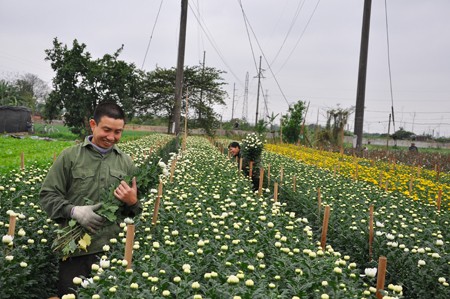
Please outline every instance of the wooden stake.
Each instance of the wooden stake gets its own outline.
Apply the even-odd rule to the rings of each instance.
[[[437,204],[438,211],[440,211],[441,205],[442,193],[442,189],[439,189],[438,195]]]
[[[284,143],[283,142],[282,137],[282,114],[280,114],[280,137],[279,135],[280,144]]]
[[[380,171],[379,176],[379,187],[382,187],[382,181],[383,175],[382,171]]]
[[[186,89],[186,99],[185,116],[185,124],[184,129],[185,129],[183,142],[182,147],[182,151],[185,151],[186,147],[187,135],[187,129],[188,111],[188,89]]]
[[[320,218],[321,206],[321,194],[320,187],[317,188],[318,205],[318,215]]]
[[[296,192],[296,177],[294,174],[293,179],[293,192]]]
[[[330,210],[330,206],[326,206],[323,220],[322,232],[321,239],[321,246],[323,251],[325,251],[326,242],[328,226],[329,222]]]
[[[358,180],[358,164],[356,164],[355,167],[355,180]]]
[[[412,194],[413,182],[413,177],[411,174],[409,184],[409,192],[410,196]]]
[[[10,215],[10,218],[8,231],[8,235],[13,236],[14,236],[15,232],[16,220],[16,215]]]
[[[264,169],[262,168],[260,168],[259,186],[258,191],[258,196],[261,197],[262,195],[263,182],[264,176]]]
[[[281,167],[280,172],[280,184],[279,182],[280,186],[281,186],[283,182],[284,173],[284,169],[282,165]]]
[[[278,200],[278,184],[276,181],[274,184],[274,201],[277,202]]]
[[[372,247],[374,236],[374,207],[372,204],[369,209],[369,262],[373,261],[372,260]]]
[[[253,176],[253,165],[254,161],[250,161],[249,164],[249,177],[252,178]]]
[[[436,165],[436,180],[439,181],[440,175],[440,165]]]
[[[55,162],[57,156],[55,151],[53,154],[53,162]]]
[[[386,181],[385,186],[385,191],[387,192],[388,191],[389,181]]]
[[[174,159],[171,164],[170,177],[170,182],[173,182],[174,173],[177,160],[175,159]]]
[[[21,157],[20,155],[21,163],[21,170],[24,170],[25,166],[24,168],[24,152],[21,152]]]
[[[239,170],[242,171],[243,158],[240,158],[239,165]]]
[[[127,227],[126,241],[125,250],[125,254],[124,259],[127,260],[127,269],[130,269],[132,264],[132,260],[133,248],[134,240],[135,228],[134,224],[128,224]]]
[[[387,263],[387,258],[383,256],[379,257],[379,258],[377,274],[377,290],[376,295],[378,299],[382,299],[383,297],[382,293],[380,291],[384,290],[385,280],[386,271]]]
[[[162,195],[162,187],[163,189],[162,181],[159,182],[158,190],[158,194],[155,202],[153,216],[152,221],[152,225],[156,225],[157,221],[159,208],[160,204],[160,200]]]

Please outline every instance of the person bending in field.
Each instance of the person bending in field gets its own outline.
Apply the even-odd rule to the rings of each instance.
[[[250,169],[250,163],[247,158],[243,156],[241,151],[240,144],[237,142],[231,142],[228,146],[228,150],[230,151],[232,160],[237,162],[239,167],[241,157],[242,159],[242,168],[243,174],[247,177],[249,177]],[[259,170],[256,166],[258,165],[254,164],[252,171],[252,179],[251,177],[253,191],[254,191],[258,190],[259,184]]]
[[[100,194],[112,185],[117,186],[114,192],[115,198],[121,202],[119,206],[123,219],[117,219],[120,223],[124,218],[136,216],[141,213],[142,207],[138,199],[135,177],[132,181],[131,186],[123,180],[127,176],[131,177],[136,169],[130,157],[120,150],[117,146],[125,126],[125,114],[121,107],[113,102],[101,102],[96,107],[93,117],[89,122],[93,134],[85,138],[84,142],[66,149],[60,154],[49,171],[43,183],[40,193],[40,203],[51,219],[65,227],[72,218],[91,233],[92,240],[86,251],[77,250],[66,259],[59,262],[59,268],[57,288],[58,296],[74,292],[73,278],[82,276],[89,277],[91,273],[91,265],[99,261],[98,255],[103,252],[103,246],[109,243],[109,239],[117,237],[120,230],[118,223],[106,225],[103,218],[95,212],[101,207]],[[94,204],[87,204],[86,198],[90,199]]]

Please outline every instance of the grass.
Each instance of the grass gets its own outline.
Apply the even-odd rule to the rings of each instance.
[[[18,170],[21,168],[21,154],[24,153],[24,167],[32,163],[41,166],[47,165],[53,162],[54,155],[58,155],[64,149],[76,143],[79,138],[63,125],[55,124],[49,125],[39,124],[35,124],[35,136],[41,137],[40,139],[26,135],[19,138],[14,138],[9,135],[0,135],[0,175],[5,174],[15,169]],[[137,139],[153,133],[150,132],[138,131],[128,131],[125,129],[120,142],[124,142]],[[46,136],[46,140],[41,138]]]
[[[24,161],[25,169],[27,164],[34,163],[38,165],[45,165],[52,162],[54,153],[57,155],[65,148],[76,143],[73,141],[50,141],[34,139],[28,137],[22,138],[24,139],[13,138],[8,135],[0,136],[0,159],[2,162],[0,165],[0,174],[5,174],[14,169],[19,170],[21,166],[21,153],[24,153]]]

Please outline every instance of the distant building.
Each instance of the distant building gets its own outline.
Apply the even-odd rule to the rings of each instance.
[[[31,110],[29,108],[18,106],[0,106],[0,133],[8,133],[29,132],[32,128]]]

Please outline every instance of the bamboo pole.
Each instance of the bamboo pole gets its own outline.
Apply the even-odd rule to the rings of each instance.
[[[439,181],[440,177],[440,165],[436,165],[436,180]]]
[[[258,196],[261,197],[262,195],[263,182],[264,176],[264,169],[262,168],[260,168],[259,184],[258,191]]]
[[[12,215],[10,215],[9,226],[8,231],[8,235],[12,236],[13,237],[15,233],[16,219],[16,215],[14,214]]]
[[[174,173],[177,160],[175,159],[174,159],[171,164],[170,175],[170,182],[172,183],[173,181]]]
[[[320,216],[321,210],[321,194],[320,187],[318,187],[317,190],[318,206],[318,216]]]
[[[160,181],[159,184],[158,188],[158,192],[154,207],[154,209],[152,221],[152,225],[156,225],[157,221],[159,208],[160,204],[160,200],[162,195],[162,187],[163,189],[162,181]]]
[[[412,194],[413,184],[413,177],[411,174],[409,184],[409,192],[410,196]]]
[[[127,227],[126,241],[125,250],[125,254],[124,258],[127,262],[127,269],[130,269],[132,264],[133,245],[134,243],[135,225],[133,224],[128,224]]]
[[[384,256],[380,256],[382,257],[379,257],[378,267],[377,276],[377,291],[376,295],[378,299],[382,299],[383,297],[383,295],[381,291],[384,290],[385,280],[386,270],[387,262],[387,258]]]
[[[188,89],[186,89],[186,99],[185,116],[185,121],[184,128],[185,132],[184,133],[184,137],[182,147],[182,151],[185,151],[186,149],[187,133],[187,129],[188,111]]]
[[[324,215],[322,228],[321,243],[322,250],[325,250],[327,234],[329,221],[330,211],[330,206],[326,206]]]
[[[442,191],[442,189],[439,189],[438,195],[437,204],[438,211],[440,211],[441,207]]]
[[[283,184],[284,170],[283,166],[281,166],[280,173],[280,184],[279,182],[280,186]]]
[[[372,260],[372,250],[374,235],[374,207],[372,204],[369,209],[369,262],[373,261]]]
[[[276,181],[274,184],[274,201],[277,202],[278,200],[278,184]]]
[[[379,187],[381,188],[382,187],[382,183],[383,175],[382,171],[380,169],[379,178]]]
[[[283,142],[282,137],[283,134],[282,133],[282,114],[280,114],[280,137],[279,135],[280,144],[284,143]]]

